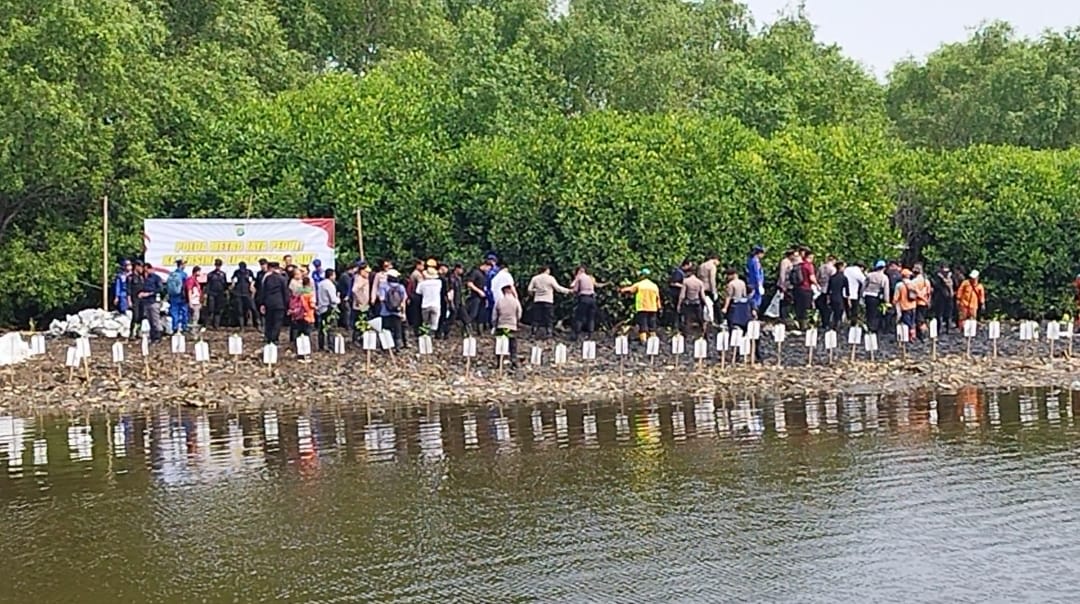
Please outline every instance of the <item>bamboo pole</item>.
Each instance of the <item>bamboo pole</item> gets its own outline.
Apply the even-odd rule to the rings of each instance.
[[[102,207],[103,209],[103,235],[102,258],[102,284],[103,288],[102,299],[102,309],[107,311],[109,303],[108,270],[109,244],[108,239],[108,196],[106,193],[103,197]]]
[[[356,213],[356,222],[358,246],[360,258],[366,260],[363,237],[362,226],[362,217],[360,208],[357,208]]]

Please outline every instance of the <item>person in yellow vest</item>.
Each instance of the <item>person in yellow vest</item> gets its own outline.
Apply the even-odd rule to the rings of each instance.
[[[985,310],[985,288],[979,281],[979,270],[972,270],[968,278],[961,283],[956,294],[956,304],[958,312],[959,324],[962,327],[964,321],[970,319],[977,319],[979,312]]]
[[[620,293],[635,295],[635,304],[636,320],[639,341],[643,343],[657,331],[658,321],[658,315],[661,309],[660,292],[656,283],[649,279],[651,272],[648,268],[642,268],[639,272],[640,278],[638,282],[620,289]]]

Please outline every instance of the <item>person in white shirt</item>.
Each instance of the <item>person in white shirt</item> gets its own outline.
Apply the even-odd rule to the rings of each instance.
[[[846,311],[847,317],[849,322],[852,326],[856,325],[859,313],[859,304],[863,294],[867,277],[864,271],[864,265],[860,262],[856,262],[846,267],[843,274],[847,280],[847,289],[846,296],[847,300]]]
[[[491,286],[491,290],[493,294],[494,301],[496,305],[503,295],[503,288],[509,286],[516,299],[518,295],[513,277],[510,272],[507,264],[504,262],[495,276],[492,280]]]
[[[428,267],[423,273],[423,277],[416,287],[416,292],[420,299],[421,324],[427,327],[429,334],[434,334],[438,329],[442,306],[442,282],[436,269]]]

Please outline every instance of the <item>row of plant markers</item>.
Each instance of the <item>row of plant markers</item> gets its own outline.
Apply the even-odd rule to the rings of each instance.
[[[722,363],[739,358],[748,363],[755,363],[756,348],[762,339],[762,322],[751,321],[744,332],[737,328],[731,330],[721,329],[715,337],[714,347]],[[1055,341],[1066,339],[1071,357],[1073,326],[1071,322],[1049,322],[1044,332],[1036,321],[1025,321],[1020,324],[1019,340],[1030,342],[1039,341],[1042,331],[1053,355]],[[854,326],[848,329],[846,342],[850,347],[851,360],[855,360],[856,350],[861,348],[872,361],[879,347],[877,334],[865,332],[862,327]],[[66,366],[72,372],[82,366],[89,376],[90,340],[84,337],[76,340],[66,351]],[[362,348],[366,353],[369,365],[371,353],[380,349],[393,352],[395,345],[390,331],[365,331],[362,340]],[[819,347],[819,331],[814,327],[803,334],[802,342],[807,351],[809,364],[813,362],[814,351]],[[788,340],[785,325],[777,324],[771,328],[772,341],[777,347],[777,364],[782,362],[782,347]],[[201,338],[192,346],[196,363],[209,363],[211,356],[209,344]],[[693,341],[691,353],[695,361],[703,361],[709,357],[709,343],[704,337]],[[993,321],[986,324],[986,337],[994,344],[993,355],[997,357],[997,342],[1002,336],[1001,322]],[[238,334],[228,337],[228,354],[236,361],[244,353],[244,342]],[[268,344],[262,347],[262,362],[270,367],[279,363],[278,345]],[[615,338],[614,354],[622,360],[630,354],[630,338],[624,334]],[[188,347],[185,334],[175,334],[170,338],[171,354],[186,355]],[[297,356],[305,358],[312,354],[312,342],[308,336],[300,335],[294,345]],[[836,331],[830,330],[823,333],[824,348],[831,358],[839,345],[839,337]],[[120,375],[126,354],[124,341],[112,344],[112,359]],[[462,344],[462,356],[468,361],[477,356],[478,343],[475,337],[466,337]],[[502,360],[510,355],[509,337],[496,336],[494,353]],[[686,340],[681,334],[670,339],[670,354],[676,356],[686,355]],[[978,336],[979,326],[975,320],[963,322],[963,335],[967,340],[969,355],[971,341]],[[45,355],[46,340],[41,333],[31,337],[30,347],[32,356]],[[653,360],[660,354],[661,340],[653,335],[646,341],[644,353]],[[896,339],[900,346],[901,354],[905,355],[910,333],[905,325],[897,325]],[[596,360],[597,348],[595,340],[582,343],[581,358],[586,361]],[[423,357],[434,353],[432,337],[424,335],[419,338],[418,353]],[[566,364],[569,352],[567,346],[560,343],[554,347],[554,365]],[[344,335],[338,334],[331,338],[334,354],[344,355],[347,349]],[[936,320],[929,322],[928,334],[932,344],[932,354],[936,355],[938,328]],[[149,369],[150,343],[145,334],[141,342],[141,352],[148,375]],[[535,365],[543,365],[544,351],[539,345],[531,349],[530,362]]]

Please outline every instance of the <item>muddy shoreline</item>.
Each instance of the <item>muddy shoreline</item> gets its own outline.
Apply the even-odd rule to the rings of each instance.
[[[179,405],[253,409],[285,405],[412,404],[552,403],[570,401],[612,402],[625,399],[747,395],[753,393],[787,396],[835,393],[903,392],[926,388],[951,391],[964,386],[991,387],[1070,386],[1080,371],[1080,360],[1066,358],[1067,343],[1058,342],[1051,360],[1048,342],[1019,342],[1015,326],[1003,329],[996,360],[985,337],[973,339],[969,358],[965,339],[958,334],[943,335],[937,346],[937,361],[931,358],[931,343],[910,343],[903,352],[897,342],[882,337],[873,363],[859,346],[852,363],[850,346],[841,343],[831,359],[820,340],[810,365],[802,337],[790,337],[783,347],[781,365],[777,365],[777,346],[763,333],[762,363],[732,365],[729,352],[723,367],[710,337],[709,357],[700,365],[693,358],[693,340],[686,339],[686,354],[674,357],[666,335],[655,359],[634,346],[622,362],[615,354],[613,334],[596,336],[596,361],[583,361],[581,341],[520,339],[518,369],[498,369],[492,337],[478,338],[477,357],[469,363],[471,375],[467,378],[460,337],[434,343],[434,354],[420,357],[414,345],[391,356],[384,352],[372,353],[369,371],[365,352],[350,345],[345,355],[317,353],[310,362],[300,362],[283,343],[273,376],[262,363],[259,334],[243,333],[244,353],[234,360],[227,355],[229,332],[205,333],[211,352],[210,362],[194,362],[194,336],[187,339],[187,355],[172,355],[167,340],[153,347],[145,365],[138,342],[126,343],[126,359],[119,374],[110,354],[113,340],[92,338],[88,380],[84,368],[73,372],[65,367],[66,349],[74,340],[49,339],[45,356],[0,371],[0,409],[32,409],[39,412],[128,411]],[[552,364],[556,342],[567,344],[567,364],[556,367]],[[543,347],[543,366],[529,363],[533,344]]]

